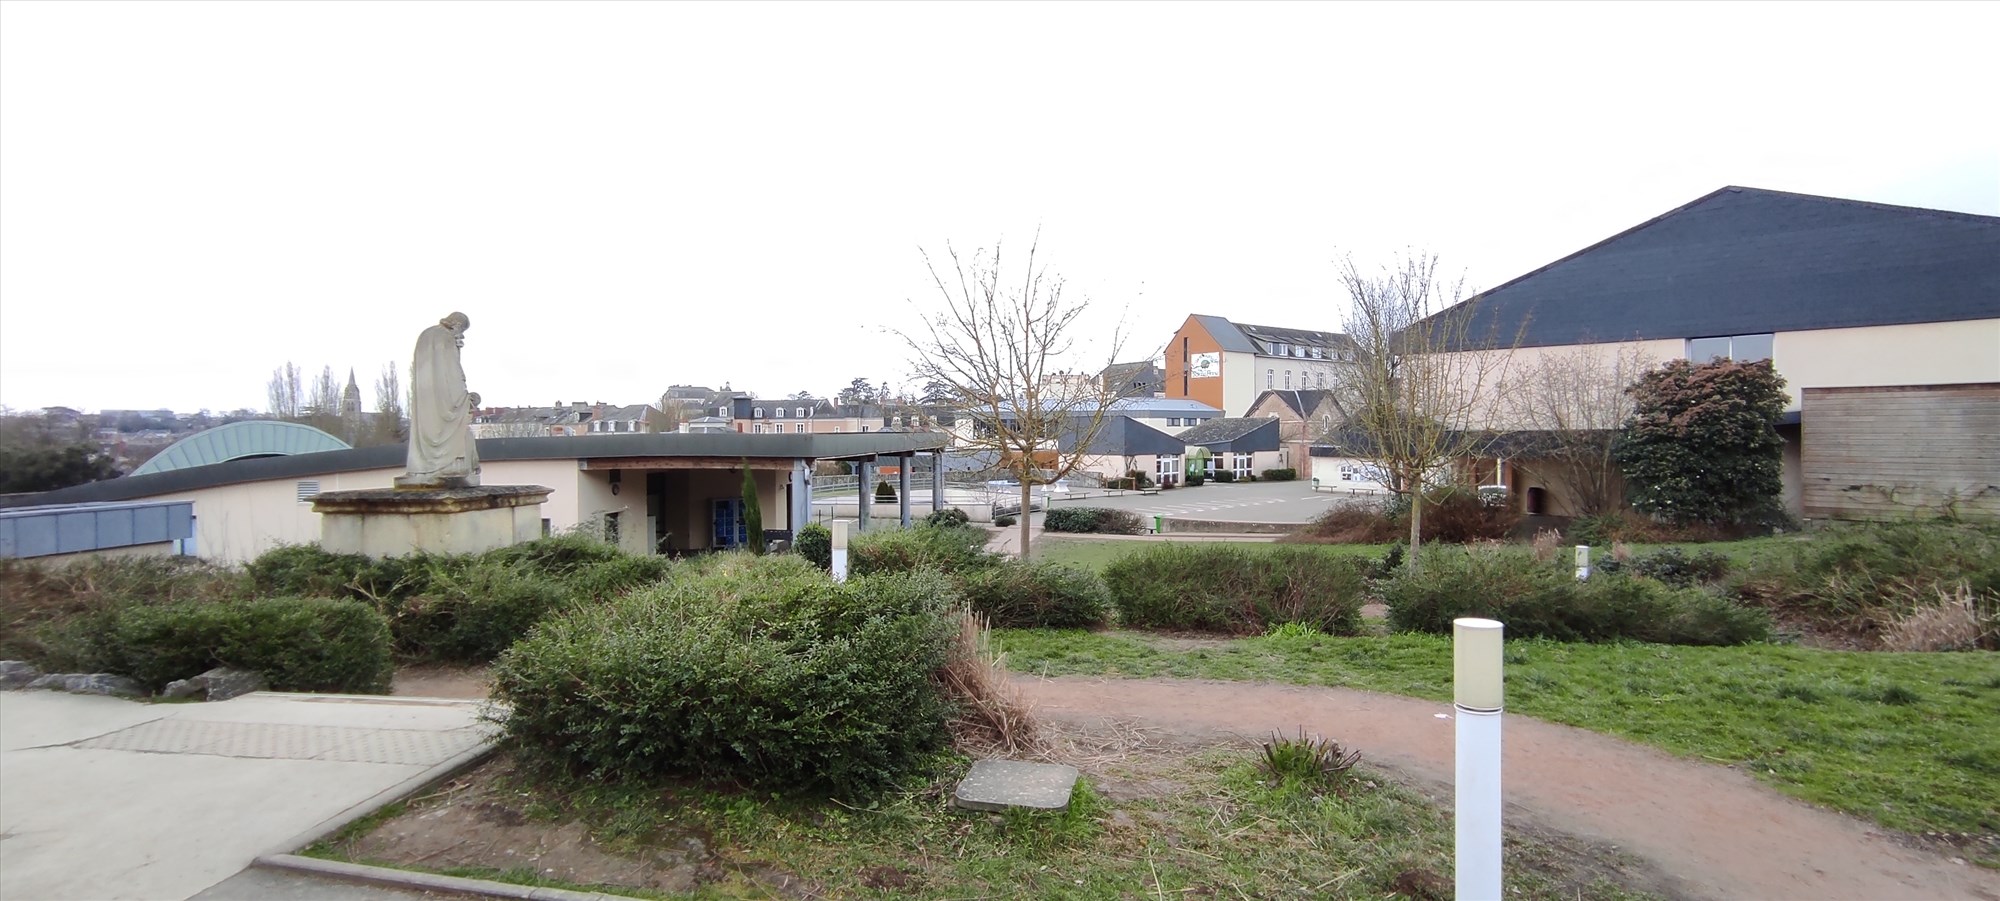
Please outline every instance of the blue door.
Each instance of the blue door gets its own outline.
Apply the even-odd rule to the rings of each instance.
[[[712,500],[712,526],[711,547],[717,549],[730,549],[747,545],[746,523],[743,518],[741,497]]]

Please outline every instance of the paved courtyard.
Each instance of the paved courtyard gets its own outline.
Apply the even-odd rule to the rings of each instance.
[[[237,874],[260,855],[294,850],[309,834],[409,790],[481,751],[490,739],[474,702],[411,698],[257,693],[218,703],[156,704],[42,691],[0,691],[0,899],[187,899]]]

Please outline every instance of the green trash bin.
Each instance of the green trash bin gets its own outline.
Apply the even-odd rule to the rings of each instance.
[[[1155,515],[1153,518],[1153,531],[1157,534],[1163,534],[1164,530],[1164,515]]]

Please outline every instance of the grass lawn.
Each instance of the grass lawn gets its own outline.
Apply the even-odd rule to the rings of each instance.
[[[1743,768],[1788,793],[1904,831],[1968,833],[1984,837],[1982,863],[2000,863],[2000,653],[1987,652],[1890,654],[1828,651],[1770,645],[1719,648],[1624,644],[1595,645],[1523,640],[1508,642],[1508,709]],[[1001,630],[995,634],[1011,669],[1025,673],[1198,678],[1344,686],[1442,700],[1450,698],[1450,640],[1435,636],[1247,638],[1208,648],[1174,651],[1135,633]]]
[[[314,856],[517,882],[670,897],[645,888],[647,860],[664,848],[702,847],[700,884],[674,898],[812,897],[1015,898],[1112,899],[1171,897],[1266,898],[1392,898],[1407,885],[1450,892],[1453,831],[1446,806],[1393,785],[1380,774],[1358,768],[1345,795],[1269,779],[1259,767],[1257,751],[1241,748],[1127,747],[1082,764],[1087,774],[1067,810],[1056,813],[977,814],[949,807],[949,792],[968,764],[962,759],[940,759],[935,778],[873,801],[848,804],[681,787],[561,783],[514,774],[472,778],[470,791],[437,793],[356,825],[304,852]],[[588,871],[610,881],[566,882],[550,874],[570,872],[541,857],[533,840],[489,866],[448,865],[370,853],[386,835],[450,819],[455,804],[547,836],[570,833],[567,823],[581,822],[598,849],[632,863]],[[1646,885],[1634,861],[1611,848],[1510,831],[1505,848],[1508,883],[1524,897],[1618,899],[1654,897],[1623,885]]]

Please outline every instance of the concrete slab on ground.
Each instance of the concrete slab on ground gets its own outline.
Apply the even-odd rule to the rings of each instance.
[[[1049,811],[1067,808],[1080,772],[1072,766],[997,759],[975,761],[967,776],[962,779],[954,792],[953,803],[960,808],[983,811],[1002,811],[1012,808]]]
[[[264,854],[291,850],[307,836],[402,794],[484,752],[492,739],[475,702],[395,697],[255,693],[220,703],[151,704],[50,692],[0,692],[0,897],[47,899],[185,899],[224,881]]]

